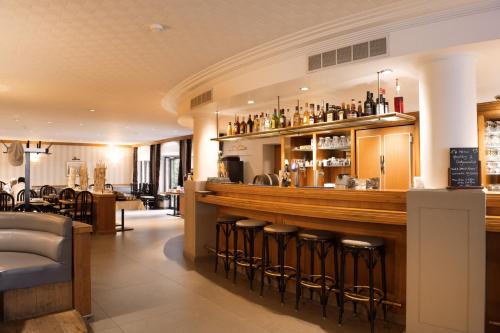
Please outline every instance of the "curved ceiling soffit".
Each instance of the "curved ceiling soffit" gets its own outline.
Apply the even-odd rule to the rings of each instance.
[[[172,88],[164,97],[161,102],[162,107],[168,112],[179,114],[179,111],[189,111],[187,110],[178,110],[179,104],[183,99],[190,98],[220,82],[262,66],[280,62],[291,57],[306,56],[326,51],[368,39],[375,36],[379,36],[410,27],[438,22],[458,17],[480,13],[500,7],[498,1],[492,0],[463,5],[449,10],[449,2],[443,0],[430,3],[423,1],[419,4],[414,6],[405,5],[404,0],[400,3],[381,6],[375,10],[363,12],[308,28],[262,44],[242,52],[216,63],[185,79]],[[189,121],[189,112],[179,119],[179,123],[183,126],[192,127],[192,121]]]

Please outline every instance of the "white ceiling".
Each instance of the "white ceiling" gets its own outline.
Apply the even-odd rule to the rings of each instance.
[[[165,112],[160,104],[162,98],[176,83],[216,62],[254,46],[308,27],[400,0],[251,0],[2,0],[0,6],[0,138],[29,138],[35,140],[135,143],[182,135],[191,132],[177,125],[175,114]],[[160,23],[168,28],[163,33],[152,33],[147,29],[150,23]]]

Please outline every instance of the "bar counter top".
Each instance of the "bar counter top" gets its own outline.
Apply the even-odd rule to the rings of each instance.
[[[358,222],[406,226],[406,191],[366,190],[349,190],[317,187],[319,188],[305,187],[299,188],[234,184],[223,184],[207,183],[206,188],[207,192],[197,194],[199,201],[221,206],[265,212],[315,218],[319,218]],[[487,208],[486,229],[490,232],[500,232],[500,192],[489,192],[487,196]]]

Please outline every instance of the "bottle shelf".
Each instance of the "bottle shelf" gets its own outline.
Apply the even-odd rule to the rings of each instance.
[[[342,165],[326,166],[322,166],[319,168],[342,168],[349,167],[352,165],[348,164],[350,165]]]
[[[214,141],[226,141],[246,139],[254,139],[287,135],[295,135],[311,133],[327,133],[330,131],[338,129],[355,128],[373,128],[414,123],[416,119],[415,117],[407,114],[397,113],[387,113],[389,114],[376,115],[326,122],[300,126],[275,129],[259,132],[227,136],[220,137],[211,139]]]
[[[318,148],[318,150],[331,151],[350,151],[351,149],[350,145],[345,147],[331,148]]]
[[[296,148],[292,149],[292,151],[297,152],[311,152],[314,150],[310,149],[299,149]]]

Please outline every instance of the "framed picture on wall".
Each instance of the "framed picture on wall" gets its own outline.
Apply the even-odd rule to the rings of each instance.
[[[66,163],[66,177],[69,177],[71,168],[75,168],[77,171],[77,173],[78,175],[81,167],[84,163],[83,161],[69,161],[67,162]]]

